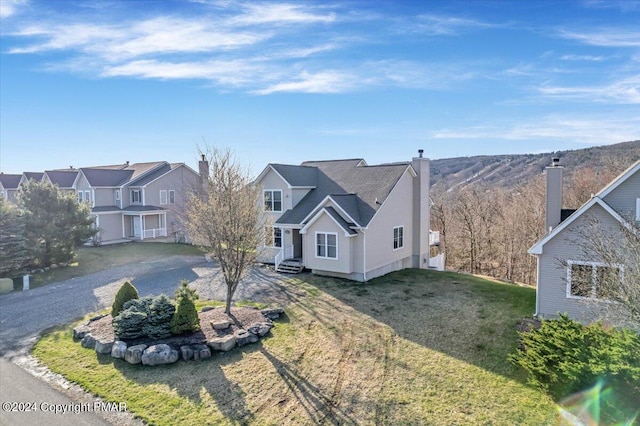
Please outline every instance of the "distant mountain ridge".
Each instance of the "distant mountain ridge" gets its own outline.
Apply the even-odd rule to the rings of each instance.
[[[607,145],[575,150],[560,151],[536,154],[498,155],[463,157],[431,160],[431,183],[434,191],[443,191],[475,184],[482,184],[490,186],[514,187],[526,183],[543,172],[545,167],[550,165],[553,157],[560,157],[560,164],[564,166],[566,175],[570,176],[573,171],[587,167],[598,169],[612,166],[623,169],[640,159],[640,140],[636,140],[612,145]]]

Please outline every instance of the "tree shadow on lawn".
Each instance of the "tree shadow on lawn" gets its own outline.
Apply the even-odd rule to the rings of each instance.
[[[196,405],[207,404],[206,394],[208,394],[221,414],[232,423],[246,424],[253,420],[255,416],[248,407],[245,397],[245,393],[239,384],[227,379],[223,367],[237,363],[246,355],[261,350],[254,345],[223,353],[214,352],[212,358],[198,361],[185,361],[181,360],[173,364],[153,366],[132,365],[123,360],[114,359],[107,355],[99,357],[101,363],[112,364],[124,377],[142,386],[155,385],[166,385],[170,389],[178,393],[180,397],[188,399]]]
[[[507,360],[507,356],[517,348],[517,338],[516,325],[519,320],[532,314],[534,308],[535,292],[530,289],[516,286],[494,283],[463,274],[408,269],[400,271],[363,283],[312,276],[304,277],[305,282],[328,294],[348,306],[388,326],[400,337],[489,371],[525,383],[526,375]],[[316,309],[310,303],[305,309]]]
[[[174,364],[155,366],[131,365],[122,360],[114,359],[107,355],[98,355],[100,364],[111,364],[127,378],[143,386],[162,384],[177,392],[180,396],[189,399],[195,404],[208,403],[203,397],[203,390],[215,401],[217,408],[224,417],[233,423],[246,424],[256,419],[256,412],[260,411],[260,404],[254,404],[259,407],[253,411],[248,406],[245,393],[240,385],[229,379],[225,373],[224,368],[241,362],[244,358],[259,354],[270,364],[285,385],[278,389],[278,383],[269,383],[269,389],[265,389],[270,399],[263,402],[279,409],[281,404],[287,403],[291,395],[295,397],[296,405],[302,407],[313,424],[354,425],[358,422],[338,407],[338,402],[308,380],[292,365],[282,361],[275,355],[266,350],[261,342],[234,349],[228,352],[214,352],[213,357],[205,360],[185,362],[181,360]]]

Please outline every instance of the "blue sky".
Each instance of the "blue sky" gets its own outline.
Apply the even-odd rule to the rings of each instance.
[[[483,154],[531,153],[580,148],[640,139],[640,1],[337,1],[333,2],[297,1],[242,2],[221,0],[159,1],[0,0],[0,169],[6,173],[118,163],[164,160],[196,166],[198,147],[206,144],[230,148],[257,173],[269,162],[296,163],[306,160],[364,157],[369,164],[409,160],[421,147],[430,159]]]

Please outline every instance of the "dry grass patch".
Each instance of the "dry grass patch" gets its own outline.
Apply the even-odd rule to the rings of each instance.
[[[34,353],[52,368],[108,400],[128,402],[128,407],[143,419],[154,424],[345,424],[553,424],[558,422],[555,404],[544,394],[523,384],[519,372],[507,362],[506,356],[515,346],[515,322],[531,312],[534,293],[529,289],[492,283],[466,276],[418,271],[406,271],[393,274],[365,285],[309,276],[291,280],[289,284],[307,295],[287,307],[287,316],[277,323],[270,336],[257,345],[243,347],[202,362],[185,362],[153,368],[134,366],[106,357],[100,357],[72,342],[68,329],[47,335],[37,344]]]

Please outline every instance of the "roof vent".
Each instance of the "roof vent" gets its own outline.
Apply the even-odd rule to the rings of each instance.
[[[423,156],[424,150],[422,149],[420,149],[418,150],[419,158],[423,158]]]
[[[130,164],[129,160],[126,161],[126,166],[129,166]]]
[[[552,160],[552,166],[555,167],[559,166],[560,164],[560,158],[558,157],[553,157]]]

